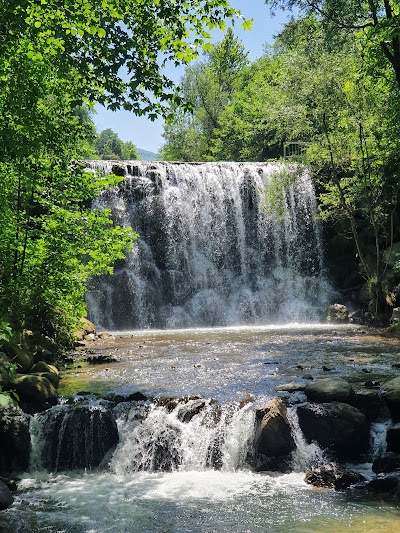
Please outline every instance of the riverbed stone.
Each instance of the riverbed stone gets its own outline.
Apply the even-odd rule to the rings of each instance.
[[[382,395],[387,403],[393,417],[396,421],[400,420],[400,377],[397,377],[383,384],[381,388]]]
[[[9,488],[4,482],[0,480],[0,511],[4,510],[10,507],[13,503],[14,499]]]
[[[348,403],[351,399],[354,392],[352,387],[345,379],[333,377],[331,378],[323,378],[315,380],[306,384],[304,391],[307,397],[307,400],[311,402],[322,403],[335,402],[333,401]]]
[[[351,486],[364,480],[363,476],[344,467],[344,466],[334,463],[329,463],[316,468],[314,468],[306,474],[305,481],[310,484],[317,487],[333,488],[338,491],[347,489]]]
[[[390,452],[399,453],[400,455],[400,424],[396,424],[388,429],[387,434],[386,440],[387,442],[387,451]]]
[[[114,363],[118,362],[118,358],[117,360],[114,356],[107,354],[94,354],[96,355],[91,355],[87,357],[86,358],[86,362],[93,365],[100,364],[107,364]]]
[[[333,456],[339,460],[344,460],[358,458],[369,451],[369,424],[364,414],[354,407],[348,404],[342,402],[319,403],[307,403],[297,406],[300,427],[303,432],[305,437],[308,442],[316,441],[321,447],[328,450]]]
[[[30,443],[30,436],[29,429],[30,417],[19,408],[12,406],[7,406],[0,409],[0,472],[6,474],[27,470],[29,465]]]
[[[326,321],[334,323],[347,323],[349,318],[349,311],[346,306],[341,304],[336,303],[329,306],[326,313]]]
[[[266,403],[256,411],[257,425],[254,446],[257,453],[270,457],[276,457],[285,456],[291,453],[295,446],[294,440],[291,433],[291,429],[287,415],[287,410],[285,405],[280,399],[276,398]]]

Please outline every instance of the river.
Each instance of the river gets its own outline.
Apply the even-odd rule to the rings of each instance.
[[[254,472],[246,463],[244,451],[252,432],[254,407],[275,396],[275,385],[292,381],[301,382],[320,376],[345,376],[357,387],[363,388],[365,380],[386,381],[397,374],[392,364],[399,361],[399,341],[360,327],[292,324],[282,327],[260,326],[124,332],[123,336],[93,342],[89,349],[99,354],[112,354],[118,362],[105,365],[75,367],[64,376],[61,391],[79,390],[127,393],[139,391],[151,396],[196,394],[219,402],[223,413],[244,399],[250,402],[227,418],[221,469],[217,470],[201,459],[203,448],[211,430],[195,416],[189,424],[178,422],[173,412],[167,415],[159,407],[143,404],[150,412],[142,425],[126,418],[118,421],[121,441],[106,467],[90,471],[58,472],[31,471],[22,477],[14,505],[0,516],[0,526],[4,532],[128,533],[151,532],[176,533],[247,532],[296,533],[343,533],[400,532],[400,511],[396,502],[378,501],[359,491],[341,493],[311,487],[304,482],[304,472],[315,460],[315,447],[300,440],[300,450],[294,462],[294,472],[287,474]],[[138,446],[148,445],[157,433],[156,426],[168,422],[169,426],[184,428],[176,448],[180,458],[179,464],[168,473],[138,466]],[[357,466],[368,476],[371,468],[369,463]],[[382,445],[375,436],[374,446]]]

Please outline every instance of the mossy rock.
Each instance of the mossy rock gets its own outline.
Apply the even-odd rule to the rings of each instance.
[[[57,392],[55,388],[52,384],[46,377],[33,374],[21,375],[14,379],[12,386],[19,396],[21,401],[30,401],[42,403],[46,402],[48,400],[52,400],[57,398]]]
[[[55,357],[54,352],[54,351],[49,350],[49,349],[39,345],[35,345],[33,348],[33,359],[35,364],[40,361],[53,362]]]
[[[44,361],[38,361],[31,369],[31,373],[43,373],[43,372],[56,374],[57,376],[59,375],[59,371],[56,366],[52,365],[49,364]]]
[[[54,373],[50,372],[37,372],[36,375],[44,377],[50,381],[55,388],[57,388],[59,384],[60,378],[60,376]]]
[[[18,371],[23,372],[27,372],[32,367],[33,363],[33,356],[29,353],[19,346],[12,346],[12,354],[10,357],[11,362],[18,365]]]

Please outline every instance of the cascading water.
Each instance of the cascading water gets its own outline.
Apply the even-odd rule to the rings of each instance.
[[[116,223],[133,228],[141,237],[121,267],[117,267],[113,276],[104,278],[94,286],[88,296],[91,317],[99,326],[116,330],[155,327],[179,327],[304,321],[318,320],[329,299],[329,286],[324,275],[321,235],[313,186],[305,170],[295,184],[286,189],[279,201],[283,210],[279,217],[267,214],[265,206],[266,193],[284,166],[277,163],[205,163],[197,164],[130,162],[117,163],[92,161],[87,163],[90,169],[108,173],[115,172],[126,175],[122,186],[103,193],[94,204],[96,208],[111,207]]]
[[[254,437],[255,415],[251,405],[247,405],[240,409],[237,404],[229,404],[221,405],[209,400],[195,399],[183,404],[179,403],[172,411],[163,406],[153,405],[144,420],[139,423],[134,411],[124,418],[119,419],[121,441],[112,459],[111,467],[117,474],[122,475],[138,471],[203,471],[213,468],[231,472],[243,467]]]

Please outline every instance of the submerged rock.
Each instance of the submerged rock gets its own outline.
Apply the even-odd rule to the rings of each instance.
[[[27,414],[23,413],[21,409],[10,406],[7,406],[0,409],[0,472],[7,473],[22,471],[27,470],[29,465],[30,447],[30,437],[29,428],[30,418]]]
[[[317,468],[314,468],[306,474],[305,479],[306,482],[314,486],[319,487],[333,488],[338,491],[347,489],[349,487],[364,480],[363,476],[344,467],[335,463],[329,463]]]
[[[342,460],[354,458],[358,458],[363,454],[367,454],[369,447],[369,425],[367,419],[359,410],[352,406],[341,402],[330,402],[332,403],[312,404],[308,403],[297,406],[300,427],[303,432],[305,437],[308,442],[316,441],[321,447],[330,451],[337,459]]]
[[[101,354],[99,355],[91,355],[87,357],[86,358],[87,363],[94,365],[97,364],[105,364],[114,363],[118,362],[118,359],[111,355],[105,355]]]
[[[305,389],[305,384],[297,383],[292,382],[294,383],[288,383],[276,386],[275,390],[279,392],[283,392],[282,391],[291,393],[294,392],[303,392]]]
[[[254,444],[255,449],[257,453],[270,457],[277,457],[289,455],[295,447],[295,443],[291,433],[291,428],[287,416],[287,412],[285,404],[279,399],[275,399],[268,402],[256,411],[256,415],[258,422]]]
[[[341,378],[320,378],[306,384],[304,391],[307,397],[307,400],[311,402],[323,403],[332,402],[341,402],[348,403],[351,399],[353,395],[353,388],[347,381]]]
[[[112,411],[101,407],[75,406],[76,407],[57,406],[36,417],[41,430],[40,460],[44,468],[57,471],[78,468],[91,468],[99,466],[108,451],[116,445],[119,441],[117,426]]]

